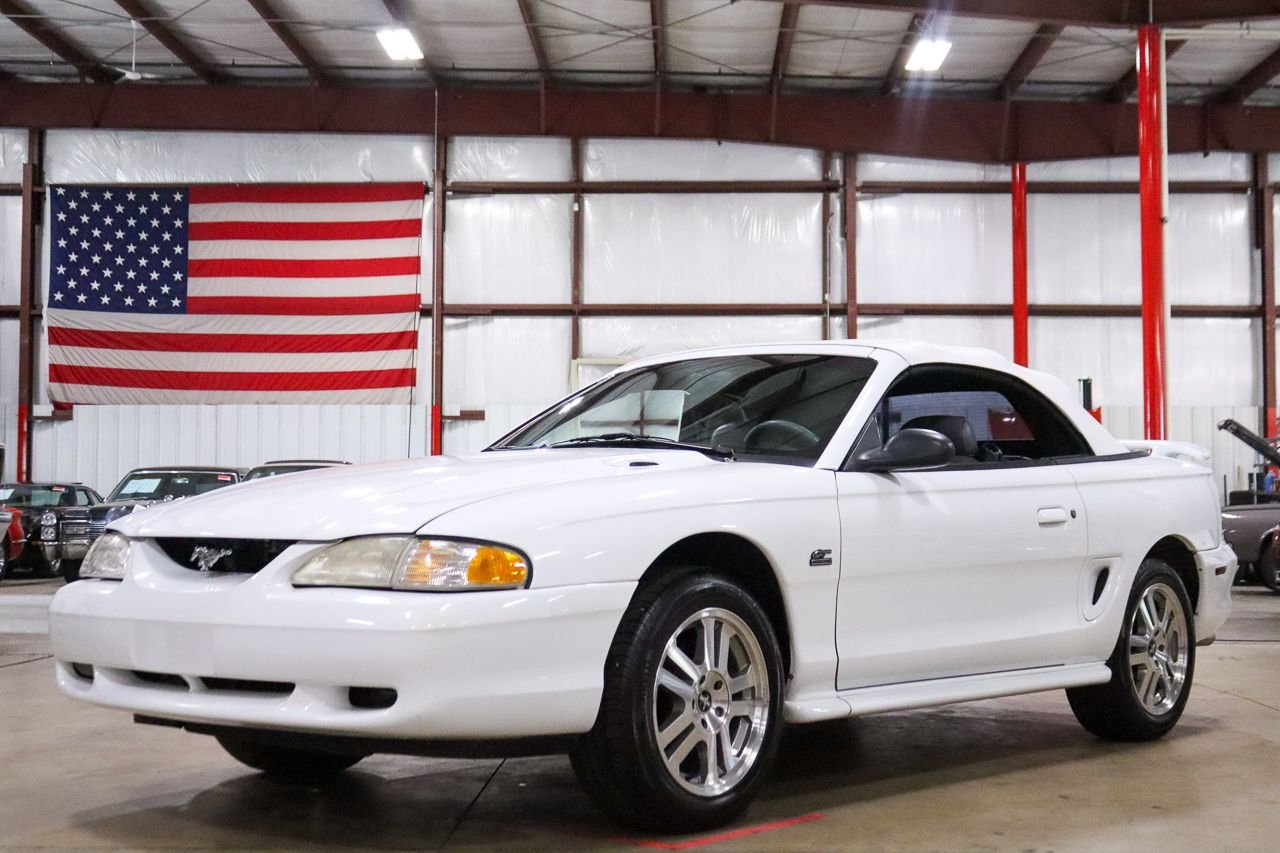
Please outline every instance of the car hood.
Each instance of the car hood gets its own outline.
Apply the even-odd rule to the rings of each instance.
[[[328,541],[355,535],[412,533],[444,513],[485,499],[517,492],[534,492],[540,486],[579,481],[656,476],[677,469],[736,464],[713,460],[696,451],[642,450],[632,449],[547,449],[496,451],[464,457],[438,457],[377,464],[329,468],[257,480],[180,501],[159,504],[114,522],[111,527],[133,537],[163,536],[257,538]]]

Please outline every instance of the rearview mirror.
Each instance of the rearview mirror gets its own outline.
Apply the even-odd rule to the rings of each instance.
[[[899,470],[918,470],[942,467],[950,463],[955,457],[954,443],[942,433],[929,429],[909,428],[900,430],[882,447],[868,450],[855,457],[854,470],[873,472],[887,472]]]

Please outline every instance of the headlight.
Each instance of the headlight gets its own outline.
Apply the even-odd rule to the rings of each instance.
[[[57,537],[57,529],[53,526],[45,526],[41,528],[40,537],[43,541],[48,542],[56,541]]]
[[[96,578],[118,580],[123,579],[130,559],[131,543],[127,537],[113,532],[106,532],[93,543],[84,559],[80,569],[80,578]]]
[[[460,591],[486,589],[511,589],[526,586],[530,577],[529,560],[520,553],[502,546],[477,542],[397,536],[375,536],[348,539],[318,551],[292,574],[294,586],[327,586],[372,588],[414,591]]]
[[[42,514],[40,518],[40,524],[45,527],[56,526],[58,521],[58,518],[56,514],[50,511]]]

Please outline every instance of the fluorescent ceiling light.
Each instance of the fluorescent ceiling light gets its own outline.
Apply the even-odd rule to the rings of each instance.
[[[391,28],[377,31],[377,36],[385,51],[392,60],[399,61],[409,61],[420,60],[424,58],[424,54],[409,30],[404,28]]]
[[[951,42],[940,39],[919,38],[905,65],[905,70],[911,72],[919,71],[928,72],[933,72],[938,70],[952,46]]]

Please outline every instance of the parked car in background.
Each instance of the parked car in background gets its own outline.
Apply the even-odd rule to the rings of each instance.
[[[1275,592],[1280,592],[1280,495],[1247,490],[1230,492],[1229,504],[1221,511],[1225,538],[1235,552],[1239,561],[1238,580],[1256,580]],[[1280,452],[1271,442],[1230,418],[1219,423],[1218,428],[1231,434],[1247,445],[1273,465],[1280,465]]]
[[[294,779],[337,774],[372,753],[504,754],[566,751],[584,788],[614,819],[653,830],[688,831],[721,824],[741,814],[766,780],[784,725],[1061,688],[1083,729],[1107,740],[1154,741],[1176,725],[1192,688],[1196,644],[1210,642],[1228,615],[1235,557],[1223,540],[1212,470],[1200,464],[1125,447],[1078,405],[1063,383],[983,350],[884,340],[720,348],[652,358],[627,365],[548,409],[479,454],[333,468],[208,495],[113,520],[84,563],[84,580],[59,589],[49,613],[59,689],[77,699],[129,711],[136,720],[214,736],[232,757],[260,771]]]
[[[6,572],[19,567],[56,575],[61,567],[56,559],[49,559],[44,548],[46,539],[56,541],[62,516],[69,510],[101,502],[102,498],[95,490],[78,483],[44,483],[0,483],[0,507],[10,511],[20,526],[22,549],[7,565]],[[6,537],[13,540],[12,528]]]
[[[279,475],[323,468],[333,467],[350,464],[349,462],[336,460],[277,460],[268,462],[250,469],[245,478],[246,481],[270,477]]]
[[[46,562],[57,566],[60,574],[69,582],[78,578],[80,565],[93,542],[98,538],[109,523],[138,509],[159,502],[166,502],[207,493],[243,481],[246,469],[226,467],[176,466],[137,469],[129,472],[113,490],[106,500],[89,507],[81,507],[62,513],[57,538],[40,542]]]
[[[15,510],[4,509],[0,508],[0,582],[8,576],[9,565],[19,557],[25,544],[26,536],[20,522],[19,513]]]

